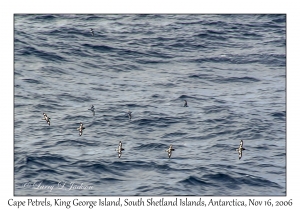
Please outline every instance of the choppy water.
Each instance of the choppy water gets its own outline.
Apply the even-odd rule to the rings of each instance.
[[[286,83],[286,15],[86,15],[49,15],[15,15],[14,40],[15,63],[14,78],[14,169],[15,195],[200,195],[286,195]],[[236,150],[239,145],[240,139],[244,140],[245,151],[240,161]],[[120,160],[116,151],[119,141],[123,142],[124,151]],[[86,189],[69,189],[71,183],[93,187]],[[166,151],[171,143],[175,149],[170,160]],[[76,129],[81,121],[85,128],[81,137]],[[44,111],[51,119],[50,126],[42,119]],[[132,110],[132,120],[128,119],[126,112]],[[88,109],[95,105],[95,117]],[[188,101],[188,107],[183,107],[184,100]],[[94,37],[90,32],[90,28],[94,28]],[[41,188],[53,186],[53,190]]]

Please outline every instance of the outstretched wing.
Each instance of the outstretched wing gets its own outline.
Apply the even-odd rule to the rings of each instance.
[[[243,147],[243,140],[241,140],[240,143],[240,147]]]
[[[242,150],[239,150],[239,159],[243,158],[242,157]]]

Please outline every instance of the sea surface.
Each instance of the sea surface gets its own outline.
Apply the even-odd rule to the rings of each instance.
[[[221,15],[211,14],[154,14],[148,15],[134,14],[108,15],[42,14],[36,15],[14,14],[14,195],[74,195],[115,196],[205,196],[283,196],[287,194],[286,179],[286,15],[225,14]],[[240,161],[236,150],[242,138],[245,150]],[[116,151],[121,140],[124,149],[120,159]],[[175,150],[169,160],[167,151],[171,143]],[[50,126],[42,119],[44,112],[50,117]],[[83,135],[79,136],[78,128],[81,121],[84,126]],[[128,109],[132,112],[132,120],[127,117]],[[93,104],[95,108],[95,115],[89,110]],[[189,107],[183,107],[185,99]],[[90,31],[92,27],[94,35]]]

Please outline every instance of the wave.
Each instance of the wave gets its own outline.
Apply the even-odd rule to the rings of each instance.
[[[99,144],[95,142],[91,142],[84,140],[86,139],[82,140],[83,141],[72,139],[74,140],[67,140],[57,141],[55,144],[55,146],[73,146],[77,147],[86,146],[97,147],[98,145]],[[76,132],[75,128],[74,130],[74,134]]]
[[[60,62],[65,61],[63,62],[69,61],[64,57],[60,56],[53,52],[48,52],[41,50],[36,49],[35,47],[29,46],[22,47],[24,48],[18,50],[18,53],[22,56],[35,56],[39,58],[43,59],[47,61],[58,61]]]
[[[178,182],[180,184],[188,185],[197,186],[197,185],[200,186],[211,186],[214,184],[207,182],[209,181],[204,181],[203,179],[195,177],[196,176],[189,176],[189,177],[185,179]]]
[[[235,55],[231,54],[233,55],[219,56],[205,57],[197,58],[193,58],[189,59],[189,62],[202,63],[216,63],[237,64],[251,64],[256,63],[263,64],[267,64],[271,66],[285,66],[286,58],[285,54],[246,54],[248,55],[242,54]]]
[[[161,143],[145,143],[147,144],[142,144],[138,146],[132,148],[132,149],[140,151],[144,151],[142,150],[148,151],[150,149],[164,149],[168,147],[168,145]]]
[[[92,98],[91,97],[87,95],[81,96],[76,96],[72,94],[64,92],[65,93],[57,94],[56,96],[57,100],[61,101],[65,101],[82,102],[88,102],[92,101]]]
[[[31,15],[33,16],[30,15],[29,17],[34,19],[37,20],[52,20],[58,17],[57,15],[52,15],[48,14],[44,15],[42,14],[38,14],[40,15]]]
[[[41,84],[43,83],[38,80],[32,79],[24,79],[22,80],[28,83],[35,84]]]
[[[116,48],[111,47],[104,45],[98,45],[86,44],[81,45],[84,47],[87,47],[97,51],[104,52],[111,52],[116,51]]]
[[[40,155],[38,156],[27,156],[26,159],[26,164],[30,164],[34,163],[44,165],[47,163],[66,163],[70,162],[68,161],[63,157],[58,155]]]
[[[152,116],[152,118],[144,118],[135,120],[134,123],[138,124],[140,126],[163,126],[167,127],[174,123],[178,122],[179,119],[177,119],[173,117],[158,117]]]
[[[271,117],[272,115],[273,117],[282,119],[286,117],[286,111],[281,111],[283,112],[277,112],[271,113]]]
[[[53,74],[62,76],[60,75],[68,75],[69,73],[68,71],[62,68],[51,66],[43,66],[42,68],[41,66],[41,71],[42,71],[49,74],[49,75]]]
[[[73,166],[77,166],[80,169],[85,173],[90,173],[102,175],[100,174],[109,174],[118,175],[122,176],[122,172],[118,173],[118,170],[109,166],[109,165],[105,163],[101,163],[102,161],[97,163],[93,162],[81,161],[79,161],[72,164]]]

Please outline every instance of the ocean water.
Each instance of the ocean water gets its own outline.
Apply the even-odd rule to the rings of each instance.
[[[42,195],[153,196],[186,195],[237,196],[286,195],[286,15],[228,15],[199,14],[189,15],[159,14],[145,15],[133,14],[111,15],[40,14],[36,15],[15,14],[14,19],[14,195]],[[236,149],[243,138],[245,150],[240,161]],[[175,149],[170,159],[165,151],[171,143]],[[124,150],[120,159],[116,150],[121,140]],[[81,137],[77,131],[80,121],[86,126]],[[43,112],[50,116],[51,126],[43,119]],[[92,104],[95,108],[95,117],[89,109]],[[132,111],[132,120],[127,117],[127,110]],[[183,107],[185,99],[189,107]],[[90,31],[91,27],[94,31],[94,37]]]

